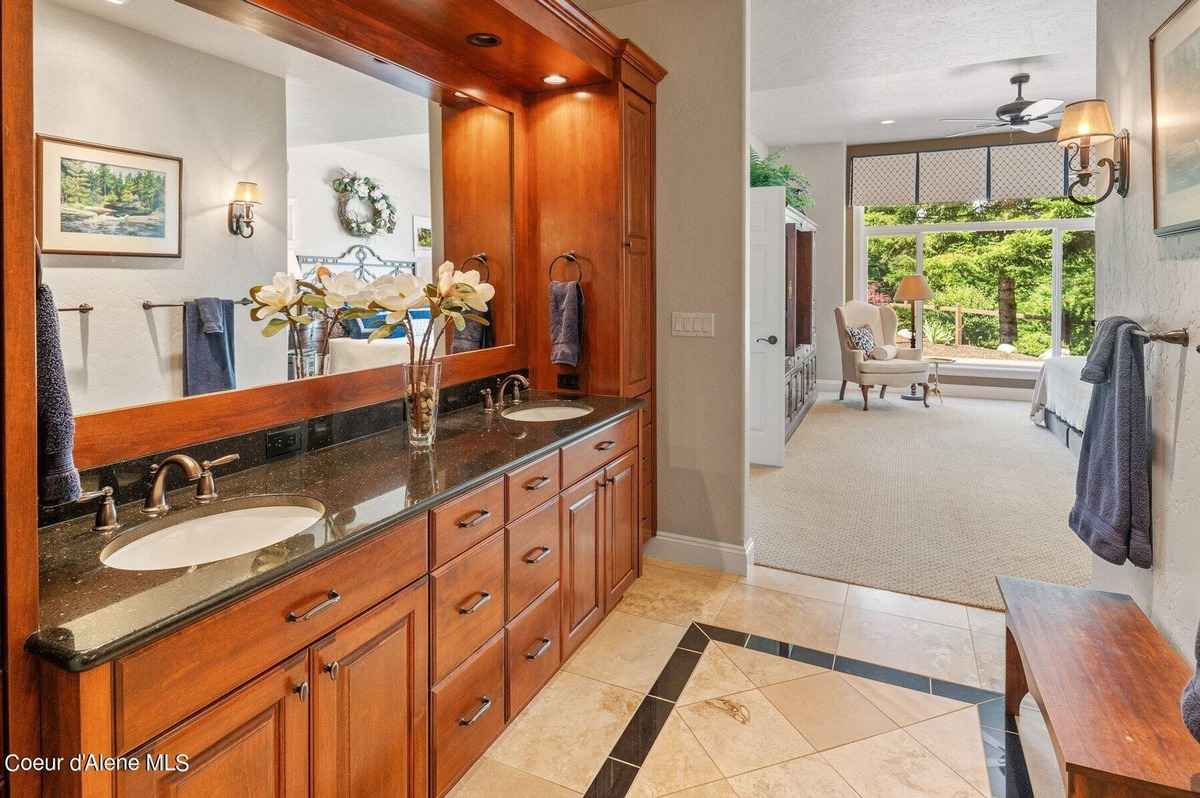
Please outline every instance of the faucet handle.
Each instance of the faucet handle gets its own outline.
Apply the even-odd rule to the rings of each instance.
[[[490,388],[484,388],[481,392],[483,399],[484,412],[494,412],[495,406],[491,390]]]
[[[74,503],[83,503],[100,499],[94,519],[93,532],[112,532],[120,528],[121,524],[117,521],[117,513],[113,493],[113,487],[105,486],[95,491],[81,493]]]
[[[234,453],[222,456],[210,461],[206,460],[201,462],[202,471],[197,486],[196,500],[200,503],[208,503],[219,497],[216,488],[212,468],[240,460],[240,454]]]

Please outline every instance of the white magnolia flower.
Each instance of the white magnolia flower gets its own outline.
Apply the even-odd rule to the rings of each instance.
[[[428,298],[425,293],[425,284],[414,275],[408,274],[399,274],[382,277],[373,282],[368,289],[373,292],[375,302],[389,311],[385,323],[392,324],[402,321],[408,310],[428,305]]]
[[[273,277],[271,285],[264,285],[256,294],[256,301],[272,312],[280,312],[292,305],[300,298],[300,293],[296,278],[286,273],[276,273]]]
[[[438,267],[436,275],[436,286],[439,295],[443,297],[449,296],[453,282],[455,271],[454,264],[449,261],[445,261]]]
[[[482,312],[487,310],[488,304],[495,295],[494,286],[486,282],[482,282],[478,271],[473,270],[465,272],[454,272],[451,293],[469,307],[475,310]]]
[[[355,277],[354,273],[347,271],[333,274],[322,283],[326,291],[325,299],[328,307],[335,309],[344,306],[366,308],[374,298],[374,293],[367,288],[364,282]]]

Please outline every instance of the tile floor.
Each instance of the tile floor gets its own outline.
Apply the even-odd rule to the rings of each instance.
[[[976,798],[1057,798],[1064,794],[1047,731],[1033,703],[1027,699],[1017,727],[1006,729],[1003,708],[1004,624],[1002,614],[758,567],[744,577],[648,558],[643,576],[630,587],[621,603],[450,794],[455,798],[608,796],[696,798]]]

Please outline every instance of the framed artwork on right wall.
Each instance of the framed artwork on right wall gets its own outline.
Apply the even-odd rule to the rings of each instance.
[[[1187,0],[1150,37],[1151,86],[1152,104],[1154,233],[1162,236],[1200,229],[1200,0]]]

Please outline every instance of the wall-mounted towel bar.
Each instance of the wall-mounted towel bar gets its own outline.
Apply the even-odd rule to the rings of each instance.
[[[1150,341],[1159,341],[1185,347],[1189,345],[1189,332],[1185,329],[1179,329],[1160,333],[1154,333],[1143,330],[1134,330],[1132,334]]]
[[[554,267],[558,261],[563,260],[569,263],[575,264],[577,271],[577,280],[582,280],[582,268],[579,262],[579,257],[574,250],[569,250],[555,257],[549,264],[548,273],[549,277],[553,280],[553,271]]]
[[[149,300],[143,300],[141,305],[144,310],[150,310],[155,308],[172,307],[183,307],[184,303],[154,303]],[[253,303],[249,298],[243,298],[236,300],[232,300],[235,304],[242,305],[249,305]]]
[[[85,302],[76,306],[58,307],[57,312],[77,312],[83,314],[87,314],[91,312],[95,309],[94,306]]]

